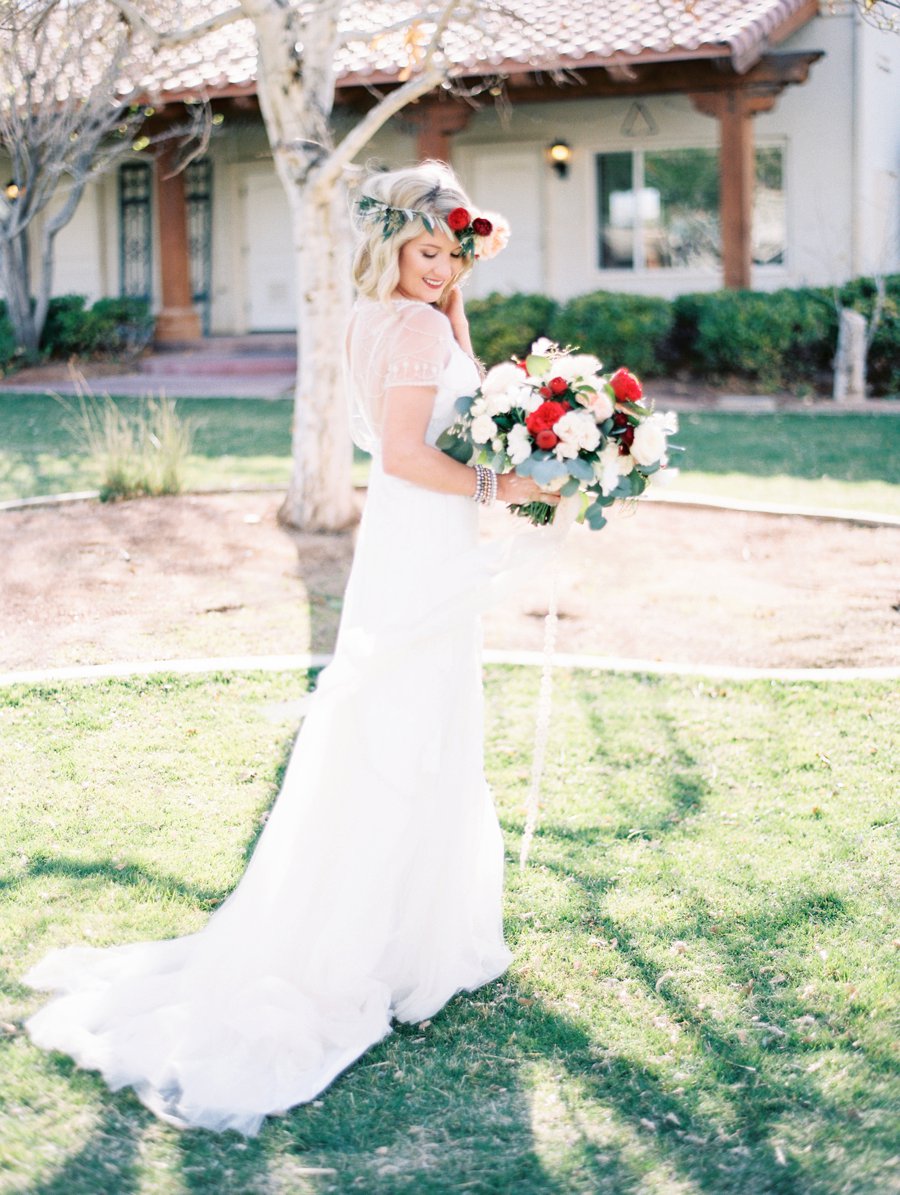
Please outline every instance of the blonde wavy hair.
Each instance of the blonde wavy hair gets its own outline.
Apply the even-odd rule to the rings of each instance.
[[[455,241],[455,234],[445,220],[452,210],[461,206],[472,211],[472,203],[450,167],[440,161],[426,161],[414,167],[395,171],[370,173],[360,184],[354,195],[354,221],[359,239],[353,258],[352,277],[359,295],[388,303],[399,283],[399,256],[402,246],[428,229],[420,218],[409,220],[397,231],[385,238],[381,220],[361,220],[357,205],[361,199],[367,197],[387,206],[424,213],[438,229]],[[461,257],[459,271],[453,281],[458,284],[465,280],[473,266],[473,257]]]

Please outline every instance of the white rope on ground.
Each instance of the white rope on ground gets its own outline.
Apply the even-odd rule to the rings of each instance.
[[[542,668],[537,707],[535,736],[530,787],[526,805],[526,816],[519,858],[520,870],[524,871],[537,823],[540,803],[540,790],[545,761],[552,707],[553,677],[552,673],[558,627],[558,582],[559,570],[558,559],[553,562],[550,571],[551,579],[547,613],[544,620],[544,643]]]

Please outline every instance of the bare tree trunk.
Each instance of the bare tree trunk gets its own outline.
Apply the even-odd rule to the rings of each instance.
[[[866,362],[868,347],[866,317],[851,309],[841,307],[839,311],[839,328],[837,349],[834,365],[833,399],[837,402],[848,402],[861,401],[865,398],[866,384]]]
[[[349,259],[350,228],[343,187],[331,188],[324,194],[308,184],[304,187],[295,186],[290,197],[299,300],[298,321],[298,365],[292,435],[293,470],[289,488],[278,517],[289,525],[320,531],[345,529],[356,517],[351,475],[352,457],[342,376],[342,344],[350,304]]]
[[[3,282],[8,315],[14,331],[17,343],[30,357],[38,351],[40,334],[35,322],[30,293],[30,260],[27,229],[23,229],[19,234],[10,239],[0,239],[0,276]]]

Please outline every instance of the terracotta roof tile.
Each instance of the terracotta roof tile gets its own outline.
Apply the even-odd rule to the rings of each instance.
[[[505,0],[505,12],[484,13],[487,41],[473,29],[451,25],[445,40],[445,52],[458,73],[477,72],[479,68],[509,72],[526,69],[553,71],[639,59],[643,61],[705,57],[729,57],[737,70],[745,70],[755,62],[778,27],[808,5],[804,0],[606,0]],[[215,91],[244,87],[252,91],[256,67],[256,50],[252,24],[244,19],[210,34],[194,47],[169,50],[157,55],[147,86],[155,92]],[[407,64],[408,51],[402,33],[372,41],[356,40],[342,49],[337,66],[342,83],[389,81]],[[348,28],[376,31],[386,11],[392,21],[413,15],[420,5],[412,0],[396,0],[387,6],[379,0],[359,0],[348,8]],[[186,0],[184,7],[202,20],[220,7],[209,0]]]

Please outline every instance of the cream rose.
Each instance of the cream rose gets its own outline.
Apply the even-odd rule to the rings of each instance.
[[[655,464],[664,456],[666,449],[666,437],[664,416],[651,415],[640,423],[635,430],[634,439],[630,447],[630,454],[638,465],[649,466]]]
[[[471,428],[471,432],[472,440],[478,444],[485,444],[492,441],[498,435],[498,430],[496,422],[486,414],[480,414],[472,421]]]
[[[516,424],[510,431],[507,438],[507,451],[513,466],[520,464],[532,454],[533,446],[529,432],[523,424]]]
[[[504,392],[520,383],[523,376],[522,370],[512,362],[503,362],[491,368],[484,377],[481,387],[482,394],[486,397]]]
[[[580,450],[592,451],[599,445],[601,436],[594,418],[588,411],[568,411],[553,425],[553,431],[561,439],[555,450],[557,455],[562,458],[575,458]]]

